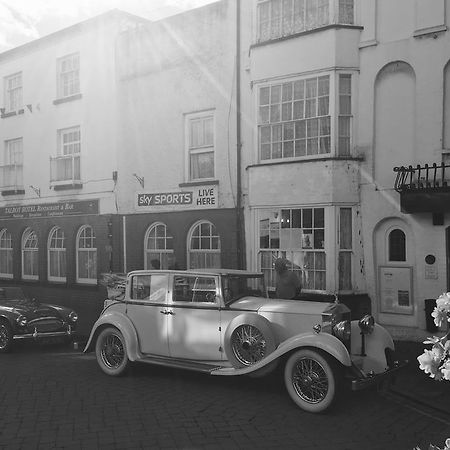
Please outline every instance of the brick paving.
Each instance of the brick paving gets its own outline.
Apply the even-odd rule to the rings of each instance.
[[[442,447],[445,439],[450,436],[450,420],[420,410],[417,406],[390,395],[383,395],[375,390],[353,393],[349,393],[326,415],[313,415],[303,412],[294,405],[285,391],[280,373],[262,379],[214,377],[196,373],[143,365],[134,366],[131,374],[121,378],[109,377],[100,372],[94,357],[60,346],[21,345],[14,353],[0,356],[0,449],[170,449],[316,449],[361,450],[412,449],[417,445],[426,450],[430,441]]]

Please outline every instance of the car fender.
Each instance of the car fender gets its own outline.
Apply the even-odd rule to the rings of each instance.
[[[351,344],[352,352],[352,358],[360,369],[366,373],[372,371],[379,373],[385,371],[388,365],[385,352],[386,348],[393,350],[395,349],[392,338],[386,329],[378,324],[376,322],[372,333],[365,335],[364,342],[364,355],[361,355],[362,347],[362,338],[360,329],[358,325],[358,321],[352,321],[352,340]]]
[[[3,320],[7,321],[13,328],[15,325],[15,318],[19,317],[19,314],[13,313],[15,314],[1,313],[0,316],[0,321]]]
[[[332,356],[344,366],[351,366],[351,358],[344,344],[338,338],[326,333],[313,333],[309,332],[294,336],[281,343],[276,350],[260,361],[248,367],[236,369],[228,367],[217,369],[211,372],[212,375],[243,375],[258,371],[268,364],[286,354],[301,348],[308,347],[321,350],[326,353]]]
[[[83,351],[86,353],[94,350],[96,339],[101,330],[109,326],[117,328],[122,334],[125,340],[128,358],[131,361],[135,361],[141,358],[142,356],[139,350],[138,339],[137,333],[130,319],[123,313],[115,311],[110,311],[101,316],[94,324],[87,343]]]

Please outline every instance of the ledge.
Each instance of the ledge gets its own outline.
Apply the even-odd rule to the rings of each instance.
[[[255,164],[249,165],[246,168],[246,170],[257,167],[266,166],[278,165],[287,164],[297,164],[310,163],[330,161],[362,161],[365,159],[362,157],[353,157],[349,156],[343,157],[332,156],[328,157],[323,157],[307,159],[290,159],[285,161],[281,160],[274,161],[268,162],[263,162]]]
[[[83,185],[80,181],[80,183],[72,183],[62,184],[58,184],[51,186],[55,191],[67,190],[74,189],[80,189],[84,186]]]
[[[439,33],[446,32],[448,28],[444,25],[439,25],[437,26],[428,27],[421,29],[415,30],[413,34],[414,37],[417,38],[424,37],[430,35],[436,35]]]
[[[82,94],[80,93],[78,94],[77,94],[66,97],[55,99],[53,102],[54,105],[56,105],[68,102],[77,100],[82,98]]]
[[[343,29],[362,30],[365,28],[359,25],[343,24],[331,24],[309,30],[307,30],[276,38],[258,42],[255,43],[250,46],[250,52],[254,48],[263,46],[299,37],[306,35],[331,29]]]
[[[25,190],[23,189],[13,189],[9,190],[5,190],[1,192],[2,197],[3,196],[18,195],[23,195],[25,194]]]
[[[180,183],[179,186],[180,187],[203,186],[201,185],[218,185],[220,181],[216,180],[206,180],[204,181],[196,181]]]

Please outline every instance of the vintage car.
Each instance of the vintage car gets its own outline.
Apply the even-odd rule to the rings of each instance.
[[[290,396],[297,405],[307,411],[318,412],[326,410],[332,403],[345,380],[356,390],[372,385],[400,368],[404,364],[394,361],[394,344],[388,332],[373,321],[373,316],[366,316],[358,321],[351,321],[349,308],[340,303],[271,299],[267,297],[262,273],[224,269],[209,269],[192,271],[147,270],[130,272],[126,277],[125,294],[105,301],[104,310],[94,325],[84,351],[95,351],[99,366],[106,374],[114,376],[123,374],[131,362],[140,362],[199,371],[218,376],[248,375],[261,376],[270,372],[279,364],[283,365],[285,385]]]
[[[0,287],[0,353],[5,353],[10,351],[14,340],[26,339],[55,338],[64,338],[68,340],[72,337],[75,331],[78,317],[76,312],[68,308],[60,306],[40,303],[33,299],[27,298],[20,287],[13,286],[9,287]]]

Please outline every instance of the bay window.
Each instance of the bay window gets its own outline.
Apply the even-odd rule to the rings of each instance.
[[[288,262],[288,269],[295,272],[302,281],[302,291],[322,293],[349,291],[353,290],[352,281],[353,251],[353,211],[351,207],[337,207],[333,206],[323,207],[296,206],[283,208],[262,208],[257,210],[256,215],[258,225],[256,249],[258,270],[263,271],[269,291],[274,291],[276,286],[276,274],[274,266],[275,260],[280,257],[285,258]]]
[[[352,25],[354,22],[354,0],[258,0],[257,5],[257,38],[258,42],[262,42],[320,28],[328,25],[339,24]]]
[[[258,91],[258,134],[259,156],[260,161],[290,158],[300,158],[325,155],[331,155],[349,156],[351,152],[352,94],[352,74],[341,74],[337,77],[336,72],[328,74],[307,77],[261,85]],[[335,130],[334,122],[337,115],[337,130]],[[335,90],[335,80],[337,85]]]

